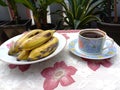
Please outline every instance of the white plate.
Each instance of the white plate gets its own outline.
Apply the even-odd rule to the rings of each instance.
[[[70,42],[68,46],[69,50],[74,54],[80,57],[94,60],[101,60],[105,59],[110,58],[116,55],[116,49],[114,45],[112,46],[114,47],[109,48],[106,50],[105,50],[100,54],[92,55],[94,54],[88,54],[87,52],[87,54],[82,51],[78,48],[78,41],[79,40],[75,39],[71,41]],[[110,44],[109,43],[105,43],[106,46]]]
[[[13,64],[22,65],[27,64],[31,64],[41,62],[47,60],[52,57],[56,55],[61,51],[63,51],[61,50],[65,47],[66,43],[66,40],[64,36],[58,33],[54,33],[54,36],[58,38],[59,42],[57,49],[51,54],[48,56],[44,58],[34,61],[23,61],[25,60],[21,61],[17,61],[16,58],[16,57],[8,55],[8,53],[9,47],[8,49],[7,44],[11,43],[12,41],[16,41],[21,35],[16,36],[10,39],[3,43],[0,47],[0,60],[1,60],[8,63]]]

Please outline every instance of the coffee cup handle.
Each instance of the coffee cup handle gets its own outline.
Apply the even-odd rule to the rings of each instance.
[[[111,38],[105,40],[108,41],[108,40],[111,41],[111,44],[103,48],[103,50],[108,49],[106,48],[111,48],[113,46],[114,42],[115,41]]]

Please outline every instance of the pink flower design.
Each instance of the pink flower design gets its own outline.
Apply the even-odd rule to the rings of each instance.
[[[106,59],[98,61],[94,60],[91,60],[83,58],[83,60],[87,61],[87,63],[88,67],[94,71],[96,71],[99,67],[100,69],[100,65],[102,65],[107,68],[109,68],[112,64],[110,61],[110,59]]]
[[[15,69],[16,67],[20,68],[18,69],[23,72],[28,70],[30,67],[30,65],[19,65],[9,64],[9,68],[11,69]]]
[[[59,62],[56,62],[54,65],[54,67],[49,67],[45,69],[41,72],[42,76],[46,78],[44,82],[44,87],[43,85],[44,89],[45,90],[51,90],[55,89],[58,85],[59,83],[63,86],[67,86],[73,83],[74,82],[75,82],[71,76],[72,75],[74,75],[77,70],[77,69],[71,66],[67,66],[63,61]]]
[[[69,35],[68,37],[67,34],[61,34],[67,39],[69,39]]]

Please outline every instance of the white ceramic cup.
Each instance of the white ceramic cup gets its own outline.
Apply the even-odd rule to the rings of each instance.
[[[99,29],[82,29],[81,31],[80,29],[78,40],[79,49],[85,52],[85,53],[94,54],[98,54],[102,53],[102,51],[107,49],[113,46],[114,42],[113,39],[107,38],[107,36],[106,32],[103,31]],[[105,42],[109,40],[110,42],[111,43],[107,46],[105,46]]]

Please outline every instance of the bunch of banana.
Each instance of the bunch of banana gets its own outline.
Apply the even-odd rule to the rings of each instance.
[[[52,37],[49,41],[42,45],[36,48],[31,51],[28,57],[28,60],[31,61],[43,58],[49,55],[56,50],[56,49],[58,45],[58,39],[56,37]]]
[[[25,41],[29,38],[30,38],[38,34],[43,32],[43,30],[39,29],[34,29],[36,30],[32,30],[25,33],[14,43],[15,44],[11,46],[8,52],[8,55],[16,55],[20,50],[19,46]]]
[[[23,60],[27,60],[29,55],[30,51],[26,50],[23,50],[19,52],[17,57],[17,61]]]
[[[31,50],[43,44],[49,40],[53,35],[53,33],[56,31],[54,30],[47,30],[41,33],[37,33],[39,34],[32,36],[34,37],[29,38],[22,43],[19,47],[21,48],[19,49]]]
[[[56,49],[58,45],[58,39],[55,37],[53,35],[55,31],[56,30],[48,30],[44,31],[39,29],[35,30],[33,30],[28,32],[18,39],[10,49],[9,48],[8,54],[13,56],[15,53],[17,57],[17,60],[21,61],[19,60],[31,61],[40,59],[45,57],[49,55],[56,50]]]

